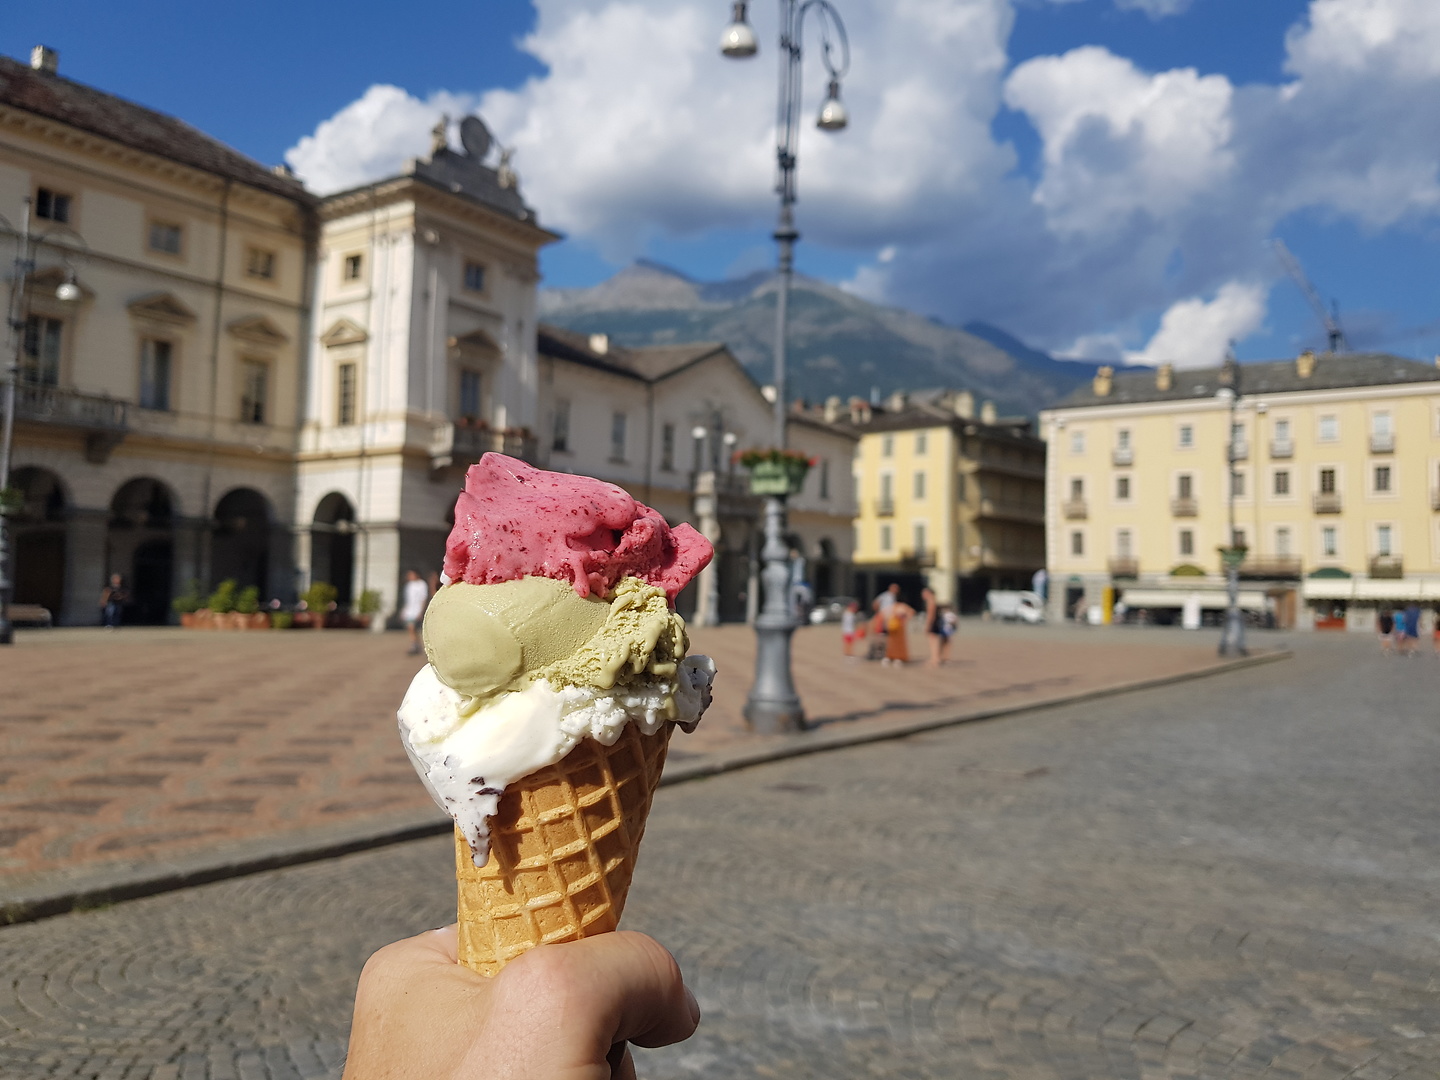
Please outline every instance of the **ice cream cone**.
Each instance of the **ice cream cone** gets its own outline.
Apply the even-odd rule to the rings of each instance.
[[[537,945],[574,940],[616,930],[626,899],[653,795],[661,776],[673,724],[666,723],[652,736],[643,735],[636,724],[627,724],[615,744],[608,747],[586,738],[559,762],[528,775],[505,791],[491,825],[490,857],[484,868],[474,866],[468,843],[457,830],[455,834],[460,962],[480,974],[493,976],[511,959]]]

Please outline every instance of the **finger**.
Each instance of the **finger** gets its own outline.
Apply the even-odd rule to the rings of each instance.
[[[610,1067],[611,1080],[636,1080],[636,1074],[633,1059],[628,1043],[621,1042],[615,1044],[606,1058],[607,1063]]]

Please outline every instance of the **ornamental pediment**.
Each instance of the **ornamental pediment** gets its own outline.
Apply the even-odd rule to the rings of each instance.
[[[164,292],[147,295],[133,301],[127,306],[132,316],[180,325],[187,325],[196,322],[196,315],[191,309],[171,293]]]
[[[69,271],[61,267],[48,267],[33,272],[26,276],[27,289],[32,297],[52,298],[61,285],[68,283],[76,285],[81,291],[80,299],[87,300],[93,299],[95,293]]]
[[[499,355],[502,350],[493,337],[484,329],[478,328],[463,335],[451,336],[446,343],[463,357],[487,358]]]
[[[264,316],[256,315],[236,319],[227,325],[227,330],[232,336],[254,344],[272,347],[276,347],[289,341],[289,337],[269,319]]]
[[[347,318],[340,318],[327,329],[320,337],[321,343],[327,347],[333,347],[358,344],[368,341],[368,333],[356,323]]]

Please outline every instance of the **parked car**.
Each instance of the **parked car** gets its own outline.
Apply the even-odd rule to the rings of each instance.
[[[986,617],[1037,624],[1044,620],[1043,601],[1037,593],[1026,590],[992,590],[986,593]]]
[[[812,607],[809,613],[809,622],[813,625],[818,625],[829,622],[839,622],[843,613],[850,604],[856,602],[854,597],[838,596],[824,599],[820,601]]]

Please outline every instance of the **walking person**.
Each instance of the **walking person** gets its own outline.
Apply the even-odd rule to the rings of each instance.
[[[1418,604],[1410,603],[1404,610],[1402,615],[1407,646],[1409,655],[1413,656],[1418,654],[1420,610]]]
[[[852,600],[842,613],[841,618],[842,646],[843,654],[847,659],[853,659],[852,648],[855,642],[863,639],[866,635],[865,623],[860,619],[860,606],[858,601]]]
[[[402,593],[401,619],[405,624],[409,640],[409,654],[413,655],[421,652],[418,626],[423,616],[430,594],[430,588],[417,571],[412,569],[407,571]]]
[[[898,599],[890,606],[886,621],[885,655],[882,664],[906,664],[909,660],[907,632],[909,620],[915,615],[915,609]]]
[[[1378,616],[1377,623],[1378,634],[1382,651],[1382,654],[1390,654],[1394,646],[1393,637],[1395,629],[1395,619],[1393,613],[1388,610],[1381,610]]]
[[[927,666],[938,667],[941,662],[941,650],[944,643],[940,607],[933,589],[926,585],[921,592],[924,609],[924,627],[929,650]]]
[[[109,583],[102,591],[100,602],[103,624],[107,630],[113,630],[121,626],[124,605],[129,601],[129,591],[124,588],[122,574],[115,573],[110,576]]]
[[[872,627],[873,638],[869,647],[869,659],[885,660],[887,655],[887,640],[890,614],[899,597],[900,589],[898,583],[891,583],[887,588],[878,594],[872,602],[871,607],[873,612]]]
[[[957,631],[959,624],[959,616],[949,605],[942,605],[939,615],[939,623],[941,627],[940,661],[942,665],[948,662],[951,640]]]

